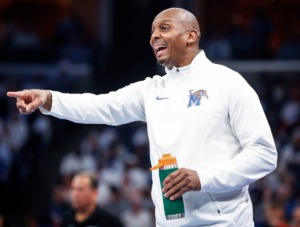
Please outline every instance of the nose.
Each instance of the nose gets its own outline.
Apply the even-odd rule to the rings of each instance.
[[[160,38],[161,36],[158,30],[159,29],[154,29],[151,35],[150,42],[151,45],[155,39],[156,40]]]

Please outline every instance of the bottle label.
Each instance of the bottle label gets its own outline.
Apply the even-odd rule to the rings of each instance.
[[[185,213],[183,200],[182,196],[179,198],[175,200],[170,200],[170,198],[165,198],[162,194],[163,199],[164,209],[166,218],[168,219],[183,218]],[[159,175],[161,184],[161,188],[163,188],[163,182],[166,177],[171,173],[178,169],[177,166],[176,168],[168,169],[169,168],[160,169],[159,171]]]
[[[174,171],[178,169],[178,168],[177,164],[171,164],[173,165],[168,165],[160,167],[159,169],[161,170],[165,170],[172,169]]]

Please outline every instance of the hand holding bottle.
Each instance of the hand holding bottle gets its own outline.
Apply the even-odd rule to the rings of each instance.
[[[181,196],[185,193],[189,191],[198,191],[201,189],[201,185],[199,177],[197,172],[196,171],[184,168],[181,168],[168,175],[163,182],[164,187],[163,185],[162,193],[163,191],[165,197],[172,199],[170,200],[175,200]]]

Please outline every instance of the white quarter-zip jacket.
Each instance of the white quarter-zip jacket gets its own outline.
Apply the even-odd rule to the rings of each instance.
[[[180,68],[166,69],[166,75],[147,78],[143,81],[137,82],[116,91],[101,95],[87,94],[65,94],[52,91],[52,108],[50,112],[41,109],[46,114],[80,123],[118,125],[135,121],[146,121],[150,145],[150,159],[153,166],[157,164],[159,158],[165,153],[170,153],[177,158],[179,168],[187,168],[197,171],[201,182],[201,191],[188,192],[183,195],[185,210],[185,218],[173,220],[165,220],[162,195],[158,170],[152,172],[152,198],[155,205],[156,225],[160,227],[195,226],[202,226],[239,227],[253,226],[253,218],[252,205],[248,191],[249,184],[265,176],[276,168],[277,158],[277,153],[269,126],[258,97],[256,93],[240,75],[226,67],[212,63],[206,57],[204,51],[200,51],[190,65]]]

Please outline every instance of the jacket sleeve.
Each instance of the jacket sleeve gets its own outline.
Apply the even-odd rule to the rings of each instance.
[[[258,97],[255,92],[242,77],[238,75],[237,77],[234,77],[229,94],[228,105],[228,110],[229,126],[241,145],[241,151],[231,160],[220,165],[203,168],[198,173],[200,177],[202,191],[211,192],[227,192],[240,189],[261,178],[273,171],[277,165],[277,153],[271,131]]]
[[[77,123],[94,124],[118,125],[136,121],[145,121],[144,101],[143,96],[145,88],[146,80],[140,82],[134,83],[115,91],[105,94],[96,95],[88,93],[80,94],[68,94],[55,91],[51,91],[52,95],[52,107],[50,112],[40,107],[41,112],[58,118],[72,121]]]

